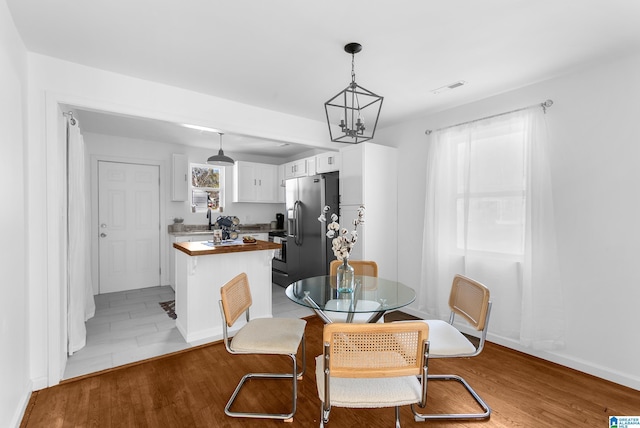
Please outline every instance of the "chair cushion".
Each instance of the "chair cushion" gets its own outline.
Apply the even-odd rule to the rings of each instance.
[[[233,351],[238,352],[270,354],[296,354],[305,330],[306,323],[303,319],[283,318],[259,318],[252,320],[244,326],[236,333],[231,342],[230,347]]]
[[[420,382],[416,376],[406,376],[402,377],[380,378],[344,378],[330,377],[330,404],[337,407],[364,408],[391,407],[419,403],[421,398],[421,389]],[[323,355],[319,355],[316,359],[316,377],[317,389],[320,399],[324,401],[324,386]]]
[[[463,354],[471,354],[477,351],[475,347],[460,331],[446,321],[440,320],[422,320],[429,325],[429,341],[430,345],[429,352],[430,357],[445,356],[451,356]]]

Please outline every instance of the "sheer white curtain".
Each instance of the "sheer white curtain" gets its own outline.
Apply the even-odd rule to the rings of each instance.
[[[90,220],[86,189],[87,178],[85,172],[85,155],[83,139],[76,119],[74,125],[67,119],[68,193],[68,351],[69,355],[83,348],[86,343],[86,332],[85,321],[94,316],[95,312],[95,304],[91,279],[89,237]]]
[[[489,287],[493,304],[490,325],[491,333],[518,341],[525,346],[543,350],[563,347],[564,321],[555,236],[551,182],[546,150],[548,140],[542,108],[531,108],[438,131],[432,135],[428,152],[422,275],[421,287],[418,293],[419,307],[431,316],[445,319],[450,311],[447,302],[453,276],[458,273],[474,278]]]

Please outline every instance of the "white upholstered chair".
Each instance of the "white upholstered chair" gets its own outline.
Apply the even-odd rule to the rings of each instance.
[[[474,357],[481,353],[485,343],[491,308],[489,288],[470,278],[460,275],[456,275],[453,280],[449,300],[449,306],[451,310],[449,322],[441,320],[422,320],[429,325],[430,358],[453,358]],[[429,375],[429,380],[456,381],[463,385],[482,409],[482,413],[421,414],[416,412],[416,420],[449,419],[485,419],[490,417],[491,409],[462,377],[451,374],[449,375]],[[480,333],[479,342],[476,346],[461,332],[453,325],[456,316],[463,318],[471,327]]]
[[[429,327],[423,321],[414,322],[373,324],[335,323],[325,324],[323,334],[323,354],[316,358],[316,379],[319,398],[322,402],[320,427],[328,423],[331,407],[366,408],[395,407],[396,428],[400,426],[399,406],[419,404],[423,408],[426,403],[429,349]]]
[[[232,279],[220,289],[221,297],[220,308],[223,324],[223,336],[226,349],[232,354],[288,355],[292,361],[292,373],[249,373],[243,376],[225,407],[225,412],[228,416],[256,418],[281,419],[291,423],[296,410],[297,392],[297,380],[302,378],[306,367],[305,342],[305,331],[306,321],[299,319],[275,318],[259,318],[251,320],[249,311],[252,301],[248,279],[246,273],[241,273]],[[232,411],[231,407],[244,384],[247,380],[254,378],[281,379],[290,379],[292,383],[292,406],[290,412],[277,414],[256,412],[240,412]],[[233,338],[229,338],[228,328],[232,327],[242,314],[245,314],[247,323],[236,332]],[[298,373],[297,354],[302,343],[302,368]]]

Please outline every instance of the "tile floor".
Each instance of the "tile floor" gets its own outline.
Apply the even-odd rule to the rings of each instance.
[[[96,295],[96,315],[87,322],[87,343],[85,347],[68,358],[63,380],[137,361],[185,349],[190,347],[176,328],[175,323],[158,304],[175,298],[174,291],[168,286],[162,286],[122,292]],[[272,288],[273,317],[303,317],[314,314],[311,310],[291,302],[284,294],[284,288],[273,283]]]

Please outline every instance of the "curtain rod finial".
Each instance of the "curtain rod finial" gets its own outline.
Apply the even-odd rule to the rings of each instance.
[[[432,130],[428,129],[424,131],[426,132],[425,133],[426,135],[430,135],[432,132]]]

